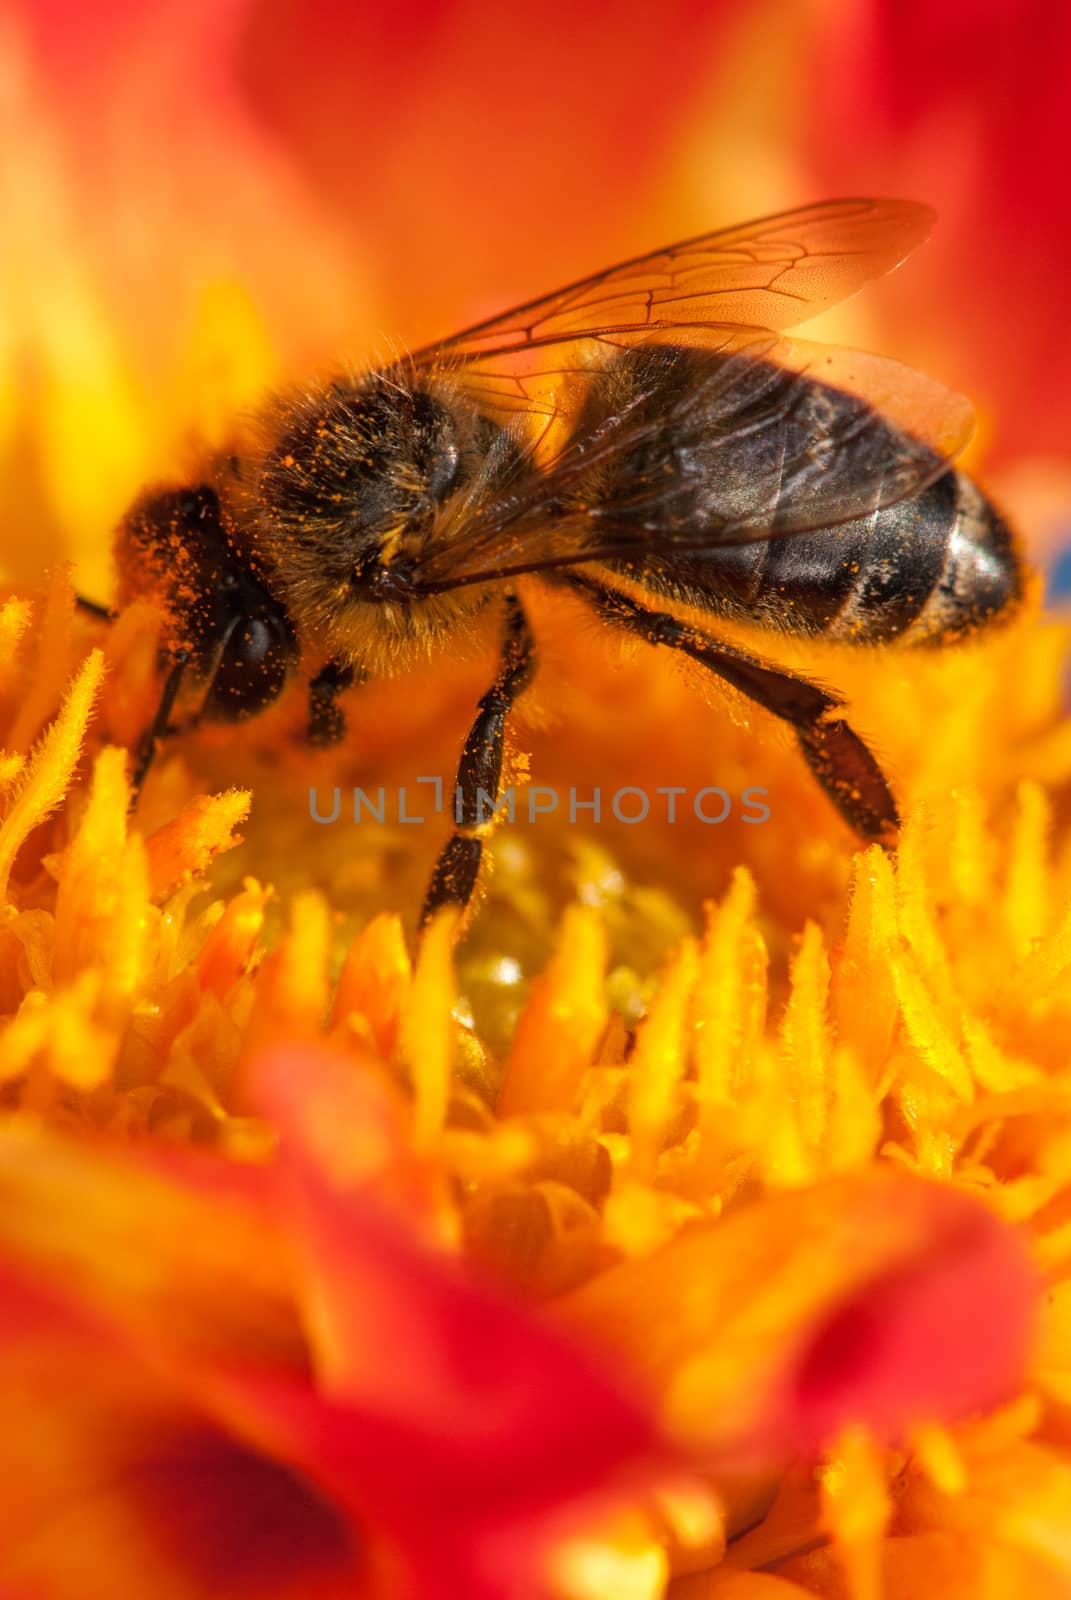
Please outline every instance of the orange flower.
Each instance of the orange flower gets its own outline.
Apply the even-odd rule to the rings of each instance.
[[[848,1417],[897,1434],[914,1415],[955,1414],[1002,1395],[1021,1358],[1029,1284],[1013,1237],[974,1203],[893,1174],[813,1191],[810,1226],[785,1225],[797,1199],[747,1211],[734,1223],[689,1233],[658,1255],[605,1274],[561,1304],[561,1317],[595,1349],[620,1350],[641,1333],[630,1319],[638,1302],[662,1301],[658,1339],[625,1352],[641,1391],[665,1397],[672,1447],[580,1348],[472,1280],[441,1252],[448,1207],[433,1170],[409,1153],[403,1105],[361,1064],[311,1047],[266,1055],[253,1082],[283,1140],[271,1169],[86,1146],[15,1123],[1,1136],[0,1247],[6,1260],[0,1346],[5,1415],[3,1573],[16,1593],[73,1594],[88,1564],[104,1563],[112,1595],[142,1592],[280,1594],[519,1595],[539,1592],[550,1536],[562,1537],[593,1497],[682,1458],[682,1442],[720,1478],[774,1468],[802,1447],[830,1440]]]
[[[150,1580],[199,1596],[231,1562],[236,1592],[403,1594],[601,1593],[610,1552],[641,1576],[713,1561],[793,1462],[841,1443],[846,1487],[804,1495],[782,1554],[792,1554],[827,1518],[844,1561],[875,1562],[890,1512],[876,1441],[913,1445],[918,1472],[943,1487],[968,1469],[937,1427],[1015,1394],[1031,1344],[1035,1277],[1013,1232],[974,1197],[870,1161],[877,1130],[865,1074],[889,1049],[842,987],[839,1054],[824,1039],[816,945],[801,950],[778,1054],[757,1035],[750,889],[740,876],[700,948],[684,943],[639,1030],[628,1076],[604,1054],[602,953],[591,911],[573,913],[556,962],[530,1000],[505,1069],[499,1122],[458,1076],[449,924],[436,925],[413,973],[395,923],[374,921],[352,945],[329,1003],[327,922],[317,900],[295,903],[290,933],[258,967],[253,956],[267,900],[252,882],[210,917],[188,921],[186,875],[204,869],[208,804],[200,800],[166,828],[168,873],[147,871],[161,846],[127,831],[120,752],[101,751],[79,827],[58,859],[55,913],[11,908],[2,980],[18,1011],[0,1042],[0,1070],[24,1116],[0,1134],[0,1250],[9,1288],[0,1370],[11,1386],[9,1523],[0,1575],[63,1599],[106,1543],[110,1593],[140,1592]],[[93,654],[26,769],[5,826],[9,858],[21,867],[27,835],[73,768],[99,666]],[[939,1017],[923,1017],[927,979],[917,971],[901,1002],[909,1028],[921,1030],[936,1079],[900,1071],[918,1126],[917,1161],[937,1171],[943,1097],[958,1071]],[[93,1125],[215,1146],[221,1157],[132,1153],[85,1138]],[[883,932],[882,888],[892,870],[876,852],[871,903],[836,972],[843,986]],[[480,1286],[450,1257],[459,1249],[549,1304],[541,1315]],[[631,1524],[592,1542],[591,1506],[631,1487],[649,1489]],[[924,951],[909,877],[903,880],[905,950]],[[1030,955],[1036,971],[1066,960],[1066,929]],[[270,1039],[316,1040],[328,1019],[338,1055],[305,1042],[264,1051]],[[976,1067],[996,1091],[1008,1066],[982,1054]],[[196,1551],[163,1535],[175,1526],[196,1528]],[[40,1429],[61,1396],[64,1429]],[[564,1075],[540,1080],[534,1066],[549,1057]],[[744,1200],[743,1174],[769,1191]]]
[[[109,628],[76,614],[66,559],[93,598],[113,594],[108,530],[144,483],[183,477],[269,384],[398,338],[415,342],[663,240],[844,190],[906,191],[943,212],[934,247],[828,319],[819,335],[882,346],[977,395],[983,424],[973,454],[1040,549],[1070,500],[1058,321],[1060,82],[1070,49],[1058,17],[1024,30],[1012,7],[918,13],[879,4],[543,8],[537,15],[460,0],[371,9],[255,0],[243,6],[13,6],[0,22],[0,168],[6,325],[0,328],[3,560],[17,591],[0,608],[0,1314],[0,1600],[124,1595],[505,1600],[904,1600],[923,1594],[1056,1600],[1071,1575],[1070,858],[1063,835],[1071,779],[1062,628],[1033,614],[956,652],[872,654],[766,640],[782,661],[851,688],[852,718],[883,754],[908,818],[897,857],[858,849],[778,733],[641,649],[616,653],[579,607],[546,596],[532,604],[543,665],[506,755],[509,780],[569,787],[763,787],[771,822],[500,825],[478,915],[464,933],[440,920],[411,960],[408,936],[442,827],[316,824],[309,789],[399,787],[452,768],[490,662],[447,658],[349,696],[350,743],[325,755],[300,743],[302,707],[289,699],[239,732],[206,727],[167,742],[131,817],[128,760],[159,696],[159,615],[135,603]]]

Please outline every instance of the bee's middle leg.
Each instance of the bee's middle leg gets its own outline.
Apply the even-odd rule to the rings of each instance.
[[[838,713],[843,702],[840,696],[803,676],[767,662],[696,627],[670,613],[650,609],[621,592],[578,573],[569,573],[560,579],[581,595],[606,621],[634,633],[650,642],[681,651],[792,727],[812,773],[844,819],[864,839],[892,846],[899,826],[898,806],[878,762],[863,740]]]
[[[499,799],[506,719],[516,699],[531,681],[536,665],[535,647],[526,615],[515,596],[508,597],[499,669],[494,682],[479,702],[479,710],[463,746],[456,777],[455,829],[438,857],[423,903],[420,926],[425,926],[438,910],[450,904],[462,909],[469,903],[475,888],[483,850],[483,837],[489,825],[484,813],[485,807]]]

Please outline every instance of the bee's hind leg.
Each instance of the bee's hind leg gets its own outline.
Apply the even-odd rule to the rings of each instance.
[[[455,829],[438,857],[425,897],[420,920],[423,928],[441,908],[452,905],[462,909],[468,905],[475,888],[483,850],[483,837],[489,825],[484,808],[499,801],[506,719],[516,699],[530,682],[536,667],[535,647],[526,615],[515,596],[508,597],[499,669],[494,682],[479,702],[479,711],[466,739],[458,765],[456,783]]]
[[[894,847],[900,820],[895,800],[877,760],[862,739],[837,712],[843,698],[800,675],[774,665],[724,642],[670,613],[649,609],[626,595],[578,573],[563,574],[560,580],[584,598],[606,622],[633,632],[650,643],[677,649],[713,672],[757,704],[792,726],[804,756],[817,780],[841,815],[863,839]]]

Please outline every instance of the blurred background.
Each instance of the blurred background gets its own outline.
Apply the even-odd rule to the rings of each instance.
[[[281,376],[418,342],[657,244],[803,202],[852,193],[895,193],[931,202],[941,214],[934,240],[903,269],[815,327],[817,333],[889,352],[970,393],[980,418],[970,463],[1019,518],[1037,551],[1056,552],[1071,536],[1068,385],[1071,349],[1063,280],[1071,242],[1067,114],[1071,75],[1071,9],[1043,0],[591,0],[548,0],[528,8],[476,0],[188,0],[10,1],[0,6],[0,551],[6,577],[34,581],[52,559],[75,556],[85,592],[108,594],[110,528],[141,481],[177,470],[195,442],[220,435],[228,416]]]

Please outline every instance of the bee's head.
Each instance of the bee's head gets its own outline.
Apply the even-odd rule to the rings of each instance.
[[[189,658],[189,676],[208,681],[201,712],[213,720],[237,720],[256,714],[280,694],[296,656],[296,641],[286,607],[269,588],[249,552],[240,547],[215,487],[203,484],[160,486],[147,491],[129,508],[117,531],[116,552],[122,603],[136,598],[153,599],[170,618],[165,648],[170,652],[183,651]]]

